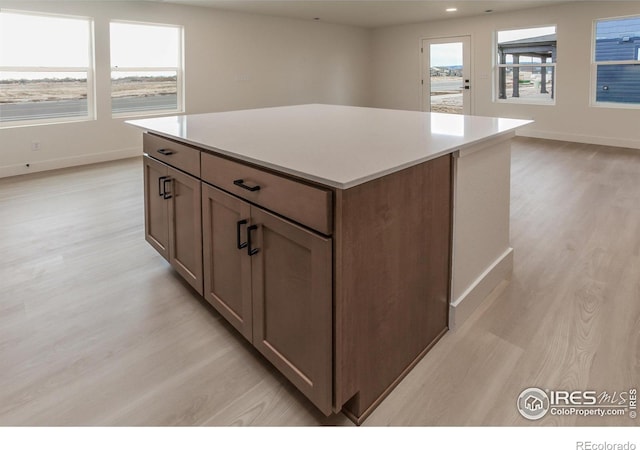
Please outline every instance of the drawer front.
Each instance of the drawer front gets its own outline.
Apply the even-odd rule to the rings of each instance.
[[[179,143],[148,133],[143,133],[143,144],[144,152],[151,156],[200,179],[200,151]]]
[[[297,181],[207,153],[203,152],[201,156],[202,168],[202,180],[247,200],[327,235],[332,234],[332,192],[324,189],[313,187]]]

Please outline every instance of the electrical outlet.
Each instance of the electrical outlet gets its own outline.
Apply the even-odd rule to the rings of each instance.
[[[31,150],[33,151],[37,151],[41,150],[41,145],[40,141],[32,141],[31,146]]]

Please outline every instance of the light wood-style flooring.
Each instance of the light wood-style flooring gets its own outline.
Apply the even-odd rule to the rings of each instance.
[[[352,424],[341,414],[326,419],[205,302],[200,299],[144,240],[141,162],[139,158],[0,180],[0,426],[15,425],[285,425]],[[515,249],[514,278],[495,292],[463,326],[446,334],[367,420],[364,425],[640,425],[640,421],[624,417],[588,418],[548,416],[538,422],[525,421],[516,410],[516,399],[524,387],[621,391],[640,386],[640,151],[520,138],[513,145],[512,184],[512,245]]]

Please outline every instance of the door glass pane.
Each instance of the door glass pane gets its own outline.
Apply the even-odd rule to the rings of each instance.
[[[463,45],[461,41],[456,43],[434,44],[430,44],[430,93],[431,111],[435,112],[463,114],[463,78],[462,74],[463,66]]]

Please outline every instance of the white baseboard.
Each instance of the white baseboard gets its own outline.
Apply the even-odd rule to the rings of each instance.
[[[450,306],[449,321],[449,328],[452,330],[464,323],[469,317],[498,285],[505,280],[510,280],[513,268],[513,248],[509,248],[480,275],[471,286],[456,299],[453,299]]]
[[[0,178],[39,172],[76,166],[123,159],[142,155],[142,149],[138,147],[94,154],[88,154],[42,161],[30,162],[27,167],[27,163],[7,166],[0,166]]]
[[[640,140],[624,139],[608,137],[584,135],[562,133],[530,130],[529,131],[526,127],[515,131],[518,136],[564,141],[591,144],[629,148],[640,149]]]

